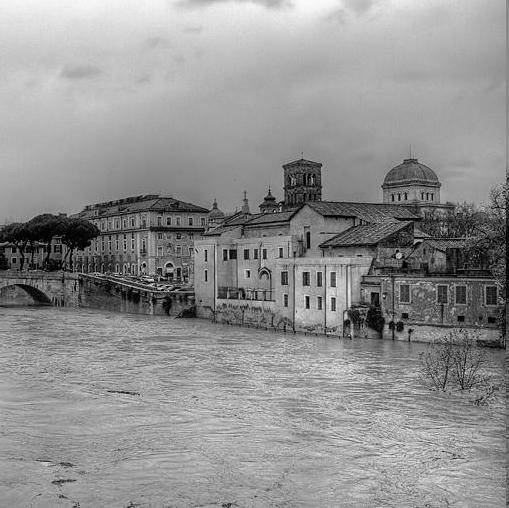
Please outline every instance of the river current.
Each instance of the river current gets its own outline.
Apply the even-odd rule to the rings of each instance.
[[[29,308],[0,308],[0,506],[11,507],[377,507],[505,506],[505,399],[500,399],[489,407],[477,407],[463,397],[440,395],[424,388],[418,378],[418,355],[425,345],[360,339],[348,341],[322,337],[286,334],[216,325],[200,320],[177,320],[164,317],[117,314],[83,309]],[[493,375],[502,377],[504,356],[502,351],[489,351]]]

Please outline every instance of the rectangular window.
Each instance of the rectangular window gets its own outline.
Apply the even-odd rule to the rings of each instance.
[[[322,301],[323,301],[321,296],[318,296],[317,299],[317,308],[318,310],[322,310]]]
[[[201,220],[201,226],[204,227],[206,226],[206,219],[205,217],[201,217],[200,222]]]
[[[117,218],[115,221],[115,229],[119,229],[120,227],[120,222]]]
[[[262,250],[262,259],[266,260],[267,258],[267,249],[265,248],[263,249]]]
[[[402,319],[408,319],[409,315],[408,313],[402,313],[401,316]]]
[[[204,251],[204,261],[207,262],[208,260],[208,251],[206,248]]]
[[[115,244],[116,250],[119,250],[119,241],[118,236],[115,241]]]
[[[498,304],[498,290],[497,286],[486,286],[485,289],[485,299],[486,305],[491,305],[493,306]]]
[[[466,286],[456,286],[455,289],[455,300],[456,304],[464,305],[467,303],[466,300]]]
[[[235,249],[230,249],[229,252],[229,259],[232,260],[236,260],[237,258],[237,250]]]
[[[258,249],[253,249],[253,259],[257,260],[258,258]]]
[[[410,300],[410,285],[406,284],[401,284],[399,288],[399,297],[400,303],[411,303]]]
[[[279,258],[283,258],[284,256],[284,249],[285,248],[281,247],[279,249]]]
[[[310,297],[306,295],[305,298],[305,307],[306,309],[310,309]]]
[[[17,262],[17,258],[11,258],[11,262],[12,264],[16,264]]]
[[[250,258],[250,253],[249,249],[244,249],[243,252],[244,260],[249,260]]]
[[[330,287],[336,287],[336,272],[331,272],[330,275]]]
[[[288,307],[288,294],[283,294],[283,305],[284,307]]]
[[[176,247],[176,255],[180,257],[182,256],[182,246],[178,245]]]
[[[310,272],[303,272],[303,276],[302,278],[303,282],[302,285],[305,286],[310,286]]]
[[[251,276],[251,270],[247,269],[246,271],[245,269],[245,278],[250,278]]]
[[[460,322],[465,322],[465,316],[463,315],[458,315],[457,317],[457,321]]]
[[[491,324],[495,324],[497,321],[496,317],[492,316],[489,316],[487,320],[488,323]]]
[[[181,233],[177,233],[176,235],[176,239],[178,240],[182,239],[182,235]]]
[[[161,257],[162,255],[163,257],[163,248],[162,246],[158,246],[157,249],[157,256]]]
[[[336,299],[335,297],[331,297],[331,311],[336,311]]]
[[[123,227],[125,230],[128,226],[128,222],[127,219],[123,219]]]
[[[205,269],[204,272],[204,281],[207,282],[208,280],[208,270]]]
[[[16,254],[17,249],[16,247],[12,247],[11,249],[11,253],[14,254]]]
[[[323,283],[323,279],[322,281],[323,276],[322,272],[316,272],[316,283],[317,287],[322,287]]]
[[[131,239],[131,249],[134,250],[135,248],[135,241],[134,234]]]
[[[448,302],[448,286],[446,285],[437,285],[437,303],[442,304],[447,304]]]
[[[146,240],[144,239],[142,239],[141,244],[141,251],[142,253],[146,253]]]
[[[223,261],[227,261],[228,259],[228,251],[227,249],[223,249]]]
[[[176,223],[176,226],[181,226],[181,219],[180,217],[176,217],[175,219]]]
[[[166,224],[167,226],[171,226],[172,224],[172,219],[171,217],[167,217],[166,220]]]
[[[126,251],[127,249],[127,239],[124,238],[123,243],[123,250]]]
[[[188,217],[188,224],[189,226],[193,226],[193,217]]]
[[[281,285],[288,285],[288,271],[282,271],[281,274]]]
[[[130,223],[131,227],[135,227],[135,218],[133,217],[130,218]]]
[[[193,247],[188,247],[188,256],[191,257],[195,254],[194,253]]]
[[[157,239],[162,240],[163,238],[163,233],[158,233],[157,235]]]

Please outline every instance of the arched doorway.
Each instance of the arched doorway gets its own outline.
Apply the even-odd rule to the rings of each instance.
[[[141,267],[141,273],[142,275],[146,275],[147,273],[147,266],[146,262],[142,262]]]
[[[175,268],[173,263],[171,262],[166,262],[164,266],[164,274],[166,278],[170,281],[173,281],[175,274]]]
[[[272,275],[270,270],[266,267],[262,267],[258,272],[258,276],[259,280],[258,282],[257,297],[258,300],[272,300]]]

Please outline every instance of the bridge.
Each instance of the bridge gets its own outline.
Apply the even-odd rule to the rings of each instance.
[[[97,276],[90,274],[66,272],[25,271],[0,271],[0,306],[13,305],[50,305],[62,307],[85,307],[124,312],[147,314],[155,314],[175,316],[184,314],[194,307],[194,291],[162,291],[144,284],[112,276]]]
[[[24,272],[9,270],[5,271],[0,271],[0,305],[18,304],[39,305],[70,306],[78,306],[79,302],[80,285],[78,274],[67,272],[60,272],[28,271]]]

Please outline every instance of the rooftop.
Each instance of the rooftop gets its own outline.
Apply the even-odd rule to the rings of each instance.
[[[398,222],[373,223],[354,226],[322,243],[319,248],[335,247],[356,246],[364,245],[369,246],[378,244],[379,242],[395,233],[408,227],[413,222],[402,221]]]

